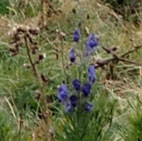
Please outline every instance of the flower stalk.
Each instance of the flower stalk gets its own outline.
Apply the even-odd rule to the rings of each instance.
[[[35,64],[32,59],[31,52],[30,54],[30,49],[27,38],[26,36],[24,37],[26,49],[29,60],[33,70],[34,74],[37,79],[39,79],[39,75]]]

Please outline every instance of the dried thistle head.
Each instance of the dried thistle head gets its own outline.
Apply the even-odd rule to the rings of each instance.
[[[49,78],[48,78],[43,74],[40,75],[42,81],[45,83],[48,83],[50,81]]]
[[[23,39],[27,38],[30,44],[30,52],[31,50],[32,54],[36,54],[36,53],[38,49],[37,44],[38,44],[36,40],[35,42],[35,38],[39,33],[40,31],[38,27],[33,27],[21,25],[17,26],[14,26],[11,31],[9,31],[8,35],[10,35],[12,39],[10,43],[15,47],[9,49],[10,53],[11,51],[12,56],[14,56],[18,54],[19,52],[19,48],[24,44],[24,40]]]

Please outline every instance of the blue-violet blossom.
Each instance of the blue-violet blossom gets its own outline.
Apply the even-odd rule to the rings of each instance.
[[[68,102],[67,103],[65,106],[66,111],[69,112],[73,112],[74,108],[71,103],[70,101]]]
[[[74,79],[76,80],[73,80],[72,84],[73,84],[75,90],[78,91],[80,90],[81,84],[79,80],[78,79]]]
[[[89,83],[87,83],[82,86],[82,91],[84,95],[84,96],[88,96],[90,94],[91,90],[91,84]]]
[[[88,73],[89,81],[92,85],[95,81],[96,79],[96,70],[94,65],[92,63],[88,68]]]
[[[94,34],[91,34],[91,36],[90,34],[86,43],[86,53],[88,54],[89,52],[89,54],[94,51],[96,50],[96,48],[99,44],[97,40],[98,39],[96,39]]]
[[[71,49],[69,53],[69,57],[71,62],[75,62],[76,57],[75,48],[74,47],[72,48]]]
[[[77,97],[75,95],[71,95],[69,99],[72,106],[75,107],[76,107],[77,103]]]
[[[80,37],[80,33],[78,29],[76,28],[74,31],[73,38],[75,42],[79,42]]]
[[[57,95],[58,99],[62,102],[65,102],[67,100],[68,96],[68,90],[66,85],[63,84],[59,87],[58,92],[58,97]]]
[[[85,105],[85,109],[88,113],[89,112],[92,110],[93,106],[93,104],[89,102]]]

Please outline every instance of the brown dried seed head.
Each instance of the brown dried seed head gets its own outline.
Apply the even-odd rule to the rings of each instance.
[[[13,34],[17,31],[17,28],[14,26],[11,31],[12,35]]]
[[[17,32],[24,32],[22,33],[26,32],[26,29],[21,27],[18,27],[17,30]]]
[[[23,66],[27,69],[31,68],[31,65],[28,63],[24,63]]]
[[[31,44],[36,45],[38,44],[36,41],[35,42],[32,36],[29,35],[31,34],[27,34],[27,36]]]
[[[63,32],[60,32],[60,34],[63,38],[64,37],[67,35]]]
[[[39,44],[35,41],[32,41],[33,46],[34,45],[38,45]]]
[[[72,11],[75,15],[76,13],[76,9],[73,8]]]
[[[20,41],[20,37],[18,35],[14,37],[15,41]]]
[[[40,62],[41,61],[37,60],[33,63],[35,64],[39,64]]]
[[[45,75],[41,74],[41,78],[43,82],[48,82],[49,80]]]
[[[39,33],[39,28],[30,28],[29,30],[29,34],[30,33],[33,35],[38,35]]]
[[[36,54],[36,53],[38,49],[38,47],[32,47],[31,50],[32,50],[32,54]]]
[[[36,98],[37,99],[39,100],[41,96],[41,94],[42,94],[40,90],[36,90],[35,92]]]
[[[118,48],[117,47],[113,47],[112,50],[112,51],[116,51]]]
[[[44,58],[43,54],[39,54],[38,58],[41,62],[42,58],[43,60]]]
[[[15,56],[19,53],[17,52],[13,52],[15,53],[11,53],[11,56]]]
[[[95,62],[98,64],[103,64],[104,62],[104,61],[99,59]]]
[[[90,20],[90,15],[88,13],[86,16],[87,21],[89,18]]]
[[[20,41],[16,43],[18,46],[19,47],[23,45],[23,42]]]
[[[28,38],[31,44],[32,42],[33,44],[33,39],[28,32],[26,35]]]
[[[19,51],[19,44],[15,44],[15,49],[18,53]]]
[[[16,49],[14,48],[9,48],[9,51],[13,53],[17,52],[16,51]]]

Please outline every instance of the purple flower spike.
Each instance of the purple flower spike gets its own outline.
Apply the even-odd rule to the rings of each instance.
[[[78,79],[74,79],[76,80],[73,80],[72,84],[73,84],[75,90],[78,91],[80,90],[81,84],[79,80]]]
[[[70,60],[73,64],[74,61],[75,63],[76,55],[74,47],[70,50],[69,56]]]
[[[93,104],[89,102],[85,105],[85,111],[90,112],[92,110],[93,106]]]
[[[89,83],[87,83],[82,86],[82,91],[84,95],[84,96],[88,96],[90,94],[91,90],[91,84]]]
[[[88,73],[89,81],[92,85],[96,80],[96,70],[94,65],[92,63],[88,68]]]
[[[74,95],[70,96],[69,100],[70,98],[70,102],[74,108],[75,107],[77,106],[77,97]]]
[[[63,84],[63,86],[62,84],[58,90],[58,97],[57,95],[58,99],[62,102],[65,102],[67,100],[68,96],[68,91],[67,86]]]
[[[79,42],[80,37],[80,33],[78,29],[76,28],[74,31],[73,38],[75,42]]]

